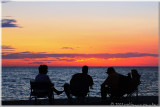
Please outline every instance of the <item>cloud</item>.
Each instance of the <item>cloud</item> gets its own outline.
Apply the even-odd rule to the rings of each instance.
[[[40,64],[40,62],[43,63],[50,63],[56,61],[62,61],[71,62],[76,61],[76,59],[70,58],[53,58],[55,59],[47,60],[49,59],[39,60],[39,62],[35,60],[35,62],[31,64]],[[33,61],[33,59],[24,59],[24,61]]]
[[[43,61],[57,61],[55,60],[40,60]]]
[[[11,18],[13,16],[3,16],[1,17],[7,18]]]
[[[8,45],[2,45],[2,51],[14,51],[16,49]]]
[[[32,62],[30,63],[27,64],[42,64],[51,63],[49,62]]]
[[[70,47],[63,47],[60,49],[69,49],[74,50],[74,48]]]
[[[17,27],[22,28],[15,23],[18,22],[14,19],[2,19],[2,27]]]
[[[16,49],[8,45],[2,45],[2,49]]]
[[[33,52],[28,51],[24,51],[26,52],[20,52],[23,54],[29,54]]]
[[[158,54],[142,53],[137,53],[139,52],[133,53],[121,53],[111,54],[107,53],[97,54],[55,54],[39,53],[35,53],[27,52],[29,53],[25,52],[26,53],[22,52],[18,52],[20,53],[13,53],[3,54],[2,52],[2,59],[18,59],[31,58],[29,59],[36,58],[52,58],[50,57],[57,58],[73,58],[77,57],[82,58],[101,58],[105,59],[114,58],[123,58],[138,57],[146,57],[144,56],[158,57]],[[61,60],[65,60],[63,59],[58,59]]]
[[[2,0],[1,3],[6,3],[10,1],[11,0]]]
[[[71,59],[63,58],[56,58],[57,60],[55,61],[64,61],[71,62],[75,61],[75,59]]]
[[[28,63],[31,64],[43,64],[45,62],[30,62],[32,63]]]

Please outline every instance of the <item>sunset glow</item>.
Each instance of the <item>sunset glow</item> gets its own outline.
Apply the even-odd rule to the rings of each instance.
[[[158,66],[158,2],[9,2],[5,3],[2,3],[2,66],[38,66],[41,64],[45,64],[49,66],[81,66],[85,65],[92,66]]]

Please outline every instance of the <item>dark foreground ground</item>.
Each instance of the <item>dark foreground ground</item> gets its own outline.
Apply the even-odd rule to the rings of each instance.
[[[87,97],[84,102],[80,102],[79,100],[75,99],[72,100],[72,102],[69,102],[68,99],[57,99],[53,100],[55,101],[53,105],[112,105],[114,104],[111,102],[109,102],[109,98],[108,98],[104,101],[100,100],[102,99],[98,97]],[[138,102],[136,98],[137,97],[132,97],[130,101],[129,100],[128,98],[123,98],[120,100],[122,101],[113,105],[160,105],[158,103],[158,96],[138,96]],[[35,102],[33,98],[31,101],[27,100],[23,100],[7,101],[2,101],[2,105],[45,105],[49,105],[49,103],[47,99],[39,99],[37,104],[35,104]]]

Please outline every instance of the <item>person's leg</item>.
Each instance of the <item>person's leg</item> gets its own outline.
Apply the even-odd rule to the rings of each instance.
[[[105,86],[106,85],[102,85],[101,88],[101,97],[104,101],[106,98],[108,90]]]
[[[49,103],[52,104],[54,103],[54,93],[53,92],[57,93],[57,95],[62,94],[64,92],[62,91],[58,91],[56,88],[52,87],[49,92],[49,96],[48,94],[49,99]]]
[[[72,98],[71,95],[70,85],[67,83],[65,83],[64,86],[64,90],[69,100],[70,99]]]
[[[52,104],[54,103],[54,99],[53,90],[50,90],[48,97],[49,97],[49,103]]]

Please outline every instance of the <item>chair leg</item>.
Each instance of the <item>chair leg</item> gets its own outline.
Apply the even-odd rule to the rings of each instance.
[[[138,104],[138,88],[136,91],[136,104]]]
[[[89,97],[89,93],[87,93],[87,97]]]
[[[131,95],[129,95],[129,103],[131,103]]]
[[[38,104],[37,101],[37,97],[35,97],[35,104],[37,105]]]
[[[32,98],[30,94],[29,100],[31,101]]]
[[[32,98],[30,94],[29,100],[29,104],[31,104],[31,103]]]
[[[54,104],[54,98],[49,97],[49,103],[50,105]]]

